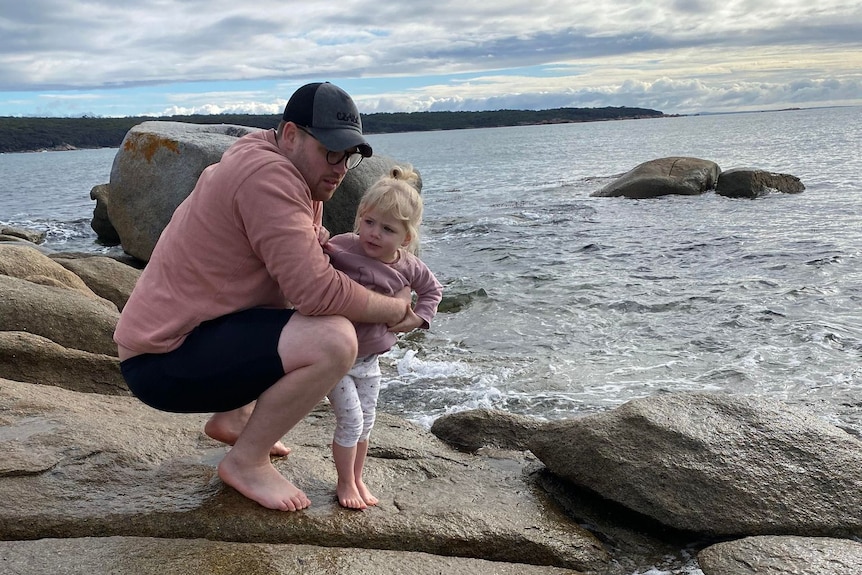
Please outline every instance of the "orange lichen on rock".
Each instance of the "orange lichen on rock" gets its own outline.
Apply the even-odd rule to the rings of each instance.
[[[180,154],[178,142],[150,134],[141,134],[133,138],[127,138],[124,144],[125,151],[130,152],[137,152],[142,154],[149,164],[157,151],[161,148],[165,148],[177,154]]]

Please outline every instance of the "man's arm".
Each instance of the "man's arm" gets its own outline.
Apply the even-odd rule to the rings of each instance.
[[[384,323],[388,325],[393,325],[401,323],[413,313],[412,309],[411,290],[406,285],[394,298],[369,290],[367,303],[363,311],[357,317],[347,317],[352,321],[359,323]]]

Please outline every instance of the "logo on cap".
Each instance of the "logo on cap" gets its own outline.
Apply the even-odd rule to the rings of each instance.
[[[358,116],[352,113],[348,112],[337,112],[337,119],[340,121],[346,121],[357,125],[361,122]]]

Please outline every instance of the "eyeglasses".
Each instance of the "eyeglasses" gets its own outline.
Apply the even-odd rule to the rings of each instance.
[[[339,152],[327,150],[326,155],[326,160],[329,164],[335,166],[344,163],[348,170],[355,168],[360,164],[363,158],[362,154],[357,151],[347,151]],[[299,129],[319,142],[309,130],[302,126],[296,125]]]

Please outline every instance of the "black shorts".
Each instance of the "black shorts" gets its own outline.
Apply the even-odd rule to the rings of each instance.
[[[147,405],[163,411],[182,413],[205,413],[229,411],[251,403],[285,374],[276,348],[282,331],[294,310],[254,308],[204,322],[192,331],[180,347],[168,353],[138,355],[121,362],[121,370],[131,392]]]

